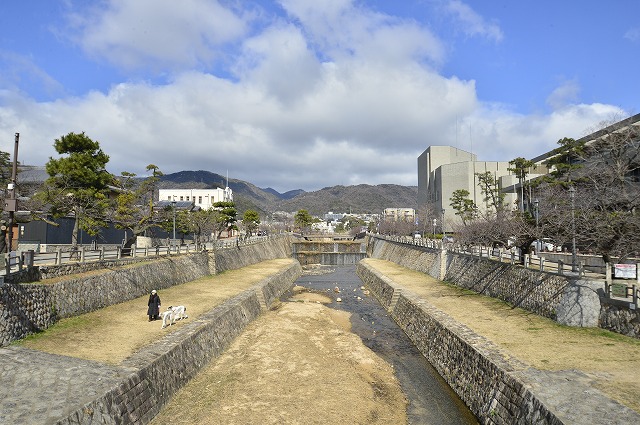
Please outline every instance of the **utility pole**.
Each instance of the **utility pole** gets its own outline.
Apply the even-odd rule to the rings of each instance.
[[[578,270],[577,264],[576,249],[576,242],[575,219],[575,194],[576,190],[572,184],[568,190],[570,195],[571,203],[571,217],[572,239],[572,272],[577,272]]]
[[[8,185],[8,196],[5,202],[4,210],[9,213],[9,220],[7,232],[8,237],[7,252],[11,252],[12,248],[13,234],[13,228],[15,219],[14,215],[17,210],[17,203],[15,189],[17,177],[17,161],[19,138],[19,133],[15,133],[15,140],[11,181]]]

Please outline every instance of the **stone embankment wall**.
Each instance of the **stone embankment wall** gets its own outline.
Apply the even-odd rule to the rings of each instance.
[[[574,277],[539,271],[484,258],[474,257],[470,255],[394,242],[375,237],[367,237],[367,252],[370,257],[387,260],[413,270],[419,271],[469,290],[506,301],[510,304],[552,319],[564,325],[586,327],[598,327],[640,339],[640,314],[638,307],[626,302],[603,298],[603,282],[580,280]]]
[[[292,251],[290,237],[285,235],[281,237],[270,239],[264,242],[246,245],[241,245],[229,248],[215,250],[215,272],[218,273],[227,270],[232,270],[237,269],[260,262],[271,259],[282,258],[290,258]]]
[[[275,276],[267,278],[253,287],[226,302],[192,322],[169,334],[151,347],[144,348],[123,363],[122,367],[133,370],[129,378],[99,398],[79,408],[67,418],[58,422],[59,424],[82,423],[111,424],[148,423],[157,414],[175,392],[183,386],[213,359],[218,357],[252,320],[259,316],[265,308],[270,308],[274,299],[285,293],[303,272],[299,262],[292,265]]]
[[[640,338],[640,310],[638,305],[633,309],[629,308],[630,303],[625,301],[621,301],[613,299],[604,299],[602,303],[600,318],[600,327],[628,336]]]
[[[49,278],[58,277],[51,282],[25,283],[8,283],[0,288],[0,346],[4,346],[31,333],[45,329],[60,319],[92,311],[148,294],[153,289],[163,289],[223,271],[235,269],[269,259],[291,257],[289,239],[285,237],[257,244],[185,255],[168,256],[144,261],[106,262],[39,267],[30,272],[36,277]],[[85,274],[81,276],[68,275],[72,272]],[[102,272],[95,271],[100,265]]]
[[[487,296],[501,299],[515,306],[534,312],[538,315],[557,320],[557,311],[566,288],[571,284],[567,277],[538,271],[496,261],[447,252],[447,263],[446,272],[443,280],[454,283],[459,286]]]
[[[404,244],[374,237],[367,237],[367,253],[370,258],[382,259],[393,262],[404,267],[427,274],[441,280],[444,278],[444,271],[442,268],[442,263],[441,250]]]
[[[436,278],[479,293],[504,300],[515,306],[523,308],[545,317],[556,319],[556,312],[561,302],[566,287],[571,284],[567,277],[523,268],[487,259],[435,249],[404,244],[371,237],[368,241],[368,252],[370,257],[388,260],[407,268],[425,273]]]
[[[483,424],[561,424],[562,422],[551,412],[520,382],[508,373],[513,369],[513,359],[510,364],[491,343],[424,301],[410,294],[402,293],[390,279],[366,265],[359,264],[356,269],[359,276],[408,336],[413,343]]]
[[[390,279],[366,264],[357,265],[357,272],[360,277],[418,349],[483,424],[548,424],[553,425],[565,423],[584,424],[640,423],[640,415],[605,396],[583,380],[581,375],[572,371],[549,372],[536,370],[511,357],[505,357],[502,350],[490,341],[457,322],[427,302],[408,292],[404,292]]]

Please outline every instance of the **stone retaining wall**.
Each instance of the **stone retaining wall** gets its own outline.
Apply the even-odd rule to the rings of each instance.
[[[367,253],[370,258],[376,258],[390,261],[407,268],[425,273],[438,279],[443,280],[443,278],[441,250],[404,244],[374,237],[367,237]]]
[[[148,294],[153,289],[163,289],[223,271],[236,269],[270,259],[291,257],[291,250],[288,239],[284,237],[250,245],[183,255],[166,256],[161,258],[136,261],[125,260],[111,264],[105,262],[41,267],[34,268],[31,273],[36,276],[59,277],[52,283],[8,283],[0,288],[0,346],[4,346],[31,333],[46,329],[58,320],[92,311]],[[72,271],[77,273],[93,271],[98,268],[103,271],[79,276],[70,276],[63,280],[58,280]]]
[[[600,327],[631,337],[640,338],[640,315],[639,306],[634,306],[634,309],[629,308],[630,304],[628,301],[624,301],[612,299],[603,299],[600,315]]]
[[[463,288],[485,295],[503,300],[510,304],[533,312],[539,315],[569,324],[568,318],[557,316],[558,309],[569,287],[577,283],[564,276],[538,271],[484,258],[437,249],[409,245],[372,237],[368,240],[368,252],[370,257],[387,260],[407,268],[421,272]],[[576,310],[569,310],[567,314],[574,315]],[[596,305],[596,317],[600,306]],[[586,312],[583,305],[582,312]]]
[[[572,283],[567,277],[549,273],[542,272],[492,260],[447,252],[447,263],[446,272],[443,280],[454,283],[458,286],[485,295],[506,301],[513,306],[519,307],[533,312],[541,316],[557,320],[557,310],[566,289]]]
[[[637,307],[628,302],[603,298],[603,282],[582,280],[575,277],[546,272],[542,272],[486,258],[475,257],[470,255],[400,243],[376,237],[367,237],[367,252],[370,257],[387,260],[407,268],[425,273],[440,280],[446,281],[481,294],[504,300],[510,304],[552,319],[564,325],[582,327],[598,327],[640,339],[640,314]]]
[[[418,349],[483,424],[562,424],[541,402],[519,382],[508,373],[514,368],[488,340],[474,333],[465,326],[458,323],[431,305],[410,294],[401,293],[395,306],[390,311],[391,316],[404,331]],[[397,289],[392,281],[367,265],[358,264],[357,273],[365,284],[388,310],[391,304],[389,294]]]
[[[59,319],[89,312],[148,294],[153,289],[162,289],[193,280],[209,274],[209,256],[205,253],[170,257],[165,259],[143,262],[99,273],[70,278],[52,283],[7,284],[0,288],[0,345],[4,346],[31,333],[46,329]]]
[[[640,415],[607,397],[592,386],[591,381],[578,371],[543,371],[532,368],[512,357],[505,357],[502,350],[490,341],[457,322],[424,300],[409,292],[404,292],[390,279],[368,265],[360,263],[356,272],[418,349],[483,424],[585,424],[640,423]]]
[[[240,245],[236,247],[215,250],[215,273],[219,272],[237,269],[263,261],[278,258],[290,258],[292,254],[291,242],[289,236],[283,236],[279,238],[269,239],[263,242],[245,245]]]
[[[267,299],[266,307],[270,308],[274,300],[290,289],[294,282],[303,272],[299,263],[293,263],[279,274],[265,279],[253,287],[224,303],[192,322],[169,334],[160,341],[142,349],[123,363],[121,366],[132,371],[128,379],[112,389],[98,399],[81,407],[66,418],[56,423],[60,425],[80,424],[144,424],[149,422],[169,400],[172,395],[192,378],[213,359],[218,357],[252,320],[262,313],[260,298]]]

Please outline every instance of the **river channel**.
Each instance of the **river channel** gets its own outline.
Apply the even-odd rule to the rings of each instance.
[[[351,313],[352,332],[359,336],[364,344],[387,362],[393,366],[403,391],[409,402],[407,413],[409,424],[478,424],[477,419],[410,341],[372,295],[366,296],[360,288],[363,284],[356,272],[355,265],[349,266],[318,266],[307,270],[305,274],[296,281],[296,285],[304,287],[310,291],[324,294],[334,300],[328,307],[345,311]],[[339,287],[339,293],[334,289]]]

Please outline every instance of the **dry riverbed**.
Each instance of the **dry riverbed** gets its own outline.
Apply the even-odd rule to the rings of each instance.
[[[406,401],[391,367],[363,344],[359,337],[351,333],[348,313],[330,309],[322,305],[331,300],[321,295],[305,292],[296,295],[296,302],[282,303],[253,322],[226,352],[176,394],[172,400],[154,420],[152,424],[274,424],[278,423],[323,424],[406,424]],[[117,365],[142,347],[151,344],[226,300],[291,264],[290,258],[264,262],[159,291],[163,306],[185,304],[189,318],[163,330],[159,321],[148,322],[146,315],[147,296],[76,317],[62,320],[47,331],[24,340],[20,344],[33,349]]]

